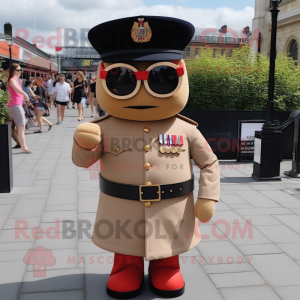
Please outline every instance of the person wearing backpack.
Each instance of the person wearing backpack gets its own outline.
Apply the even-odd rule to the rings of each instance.
[[[34,132],[35,133],[42,133],[43,123],[45,123],[49,125],[48,131],[50,131],[52,128],[53,124],[45,118],[43,116],[44,110],[48,108],[46,104],[42,101],[46,101],[46,96],[45,89],[43,85],[43,79],[40,77],[36,77],[35,80],[37,87],[35,93],[40,98],[35,100],[36,102],[35,109],[36,107],[36,120],[39,126],[39,130]]]

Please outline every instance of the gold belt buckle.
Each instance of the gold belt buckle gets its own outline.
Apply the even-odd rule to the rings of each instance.
[[[152,184],[150,185],[140,185],[139,188],[139,194],[140,200],[141,202],[145,202],[145,206],[148,207],[152,206],[151,205],[151,202],[159,202],[161,199],[161,189],[160,185],[156,184]],[[148,188],[151,187],[156,187],[159,189],[157,190],[158,198],[156,199],[143,199],[143,193],[142,189],[144,188]]]

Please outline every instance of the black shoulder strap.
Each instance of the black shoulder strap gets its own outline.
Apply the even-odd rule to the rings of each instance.
[[[82,83],[84,94],[86,98],[87,99],[88,99],[87,94],[85,92],[85,82],[87,81],[82,80]]]

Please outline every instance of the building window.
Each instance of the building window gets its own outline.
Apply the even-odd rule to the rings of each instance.
[[[222,53],[221,51],[222,55],[222,56],[226,55],[226,49],[222,49]]]
[[[199,56],[199,48],[196,48],[195,51],[195,57],[198,58]]]
[[[208,42],[217,42],[218,40],[218,36],[208,35],[205,36],[205,41]]]
[[[186,58],[191,58],[191,49],[192,48],[188,47],[186,49]]]
[[[216,58],[217,56],[217,49],[213,49],[213,57]]]
[[[296,40],[293,40],[290,45],[289,52],[289,56],[292,57],[297,63],[298,57],[298,46]]]

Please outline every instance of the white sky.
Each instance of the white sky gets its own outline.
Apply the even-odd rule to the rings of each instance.
[[[41,36],[47,41],[50,36],[56,35],[57,28],[62,28],[63,35],[66,28],[71,28],[76,30],[77,38],[80,39],[80,28],[91,28],[103,22],[123,17],[143,15],[155,15],[175,17],[189,21],[196,27],[204,27],[219,28],[225,24],[230,28],[240,30],[248,25],[252,28],[252,20],[254,16],[253,2],[243,9],[237,10],[227,7],[224,0],[224,6],[210,9],[208,8],[181,6],[184,4],[174,0],[175,5],[158,5],[148,6],[141,0],[49,0],[45,1],[37,0],[1,0],[0,20],[2,20],[2,24],[9,22],[13,25],[14,33],[17,28],[23,28],[29,32],[29,36],[27,39],[31,44],[35,35],[34,23],[34,14],[36,18],[36,35]],[[54,49],[46,45],[41,49],[46,52],[54,53]],[[57,42],[53,40],[53,45]]]

